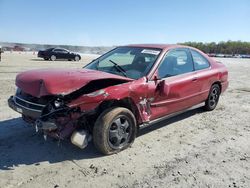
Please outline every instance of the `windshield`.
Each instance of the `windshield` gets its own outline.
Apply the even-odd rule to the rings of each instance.
[[[118,47],[95,60],[83,68],[85,68],[95,70],[102,71],[118,75],[134,79],[138,79],[142,77],[147,75],[153,65],[158,57],[161,51],[160,49],[147,48],[135,47]]]

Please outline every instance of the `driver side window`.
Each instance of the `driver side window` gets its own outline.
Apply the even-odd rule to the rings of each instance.
[[[169,52],[167,54],[163,59],[158,69],[158,74],[159,78],[164,78],[182,74],[194,71],[193,64],[190,53],[188,50],[184,49],[178,49],[176,50],[172,50]]]

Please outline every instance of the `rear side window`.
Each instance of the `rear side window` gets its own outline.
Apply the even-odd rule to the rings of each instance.
[[[55,49],[52,51],[57,52],[61,52],[66,53],[67,51],[63,49]]]
[[[204,57],[198,52],[194,50],[191,50],[191,53],[193,58],[194,66],[195,70],[201,70],[209,67],[210,65],[207,59]]]

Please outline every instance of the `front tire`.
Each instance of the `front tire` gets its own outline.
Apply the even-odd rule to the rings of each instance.
[[[55,61],[56,60],[56,56],[54,55],[53,54],[50,58],[51,61]]]
[[[220,87],[218,84],[214,84],[214,86],[213,84],[210,90],[209,95],[206,101],[205,102],[205,107],[204,105],[205,110],[210,111],[214,110],[216,107],[218,103],[220,95],[221,92]]]
[[[93,141],[96,148],[102,153],[106,155],[117,153],[127,148],[134,142],[136,135],[136,121],[134,116],[132,112],[129,110],[125,108],[119,107],[115,107],[117,108],[111,108],[104,111],[98,118],[94,126],[93,133]]]

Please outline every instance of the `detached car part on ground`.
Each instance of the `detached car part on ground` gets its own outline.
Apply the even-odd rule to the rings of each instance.
[[[93,61],[82,69],[78,70],[71,69],[39,70],[34,70],[21,73],[16,78],[16,82],[17,90],[15,95],[9,98],[8,103],[11,108],[20,113],[25,121],[35,126],[37,130],[43,131],[44,135],[48,135],[58,139],[65,139],[71,137],[72,143],[82,148],[86,147],[88,143],[92,138],[97,149],[104,154],[111,154],[116,153],[130,146],[133,142],[139,129],[153,124],[153,122],[163,119],[198,104],[205,103],[204,109],[209,110],[214,110],[218,102],[220,94],[225,91],[228,86],[228,73],[224,65],[210,58],[199,50],[187,46],[171,45],[131,45],[116,48]]]
[[[72,52],[68,51],[67,49],[57,48],[48,48],[50,49],[42,50],[38,51],[38,52],[37,56],[44,59],[45,60],[49,60],[54,61],[60,59],[65,59],[70,61],[71,60],[78,61],[82,58],[81,57],[79,54]]]

